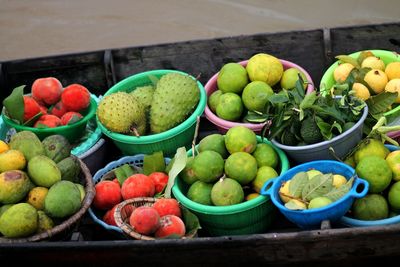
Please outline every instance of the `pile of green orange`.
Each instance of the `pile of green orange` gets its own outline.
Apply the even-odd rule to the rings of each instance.
[[[282,62],[277,58],[271,55],[263,53],[259,53],[251,57],[244,66],[239,63],[230,62],[222,66],[218,74],[217,83],[218,89],[209,96],[208,105],[212,112],[222,119],[237,122],[245,120],[246,111],[259,112],[263,112],[270,96],[282,90],[282,88],[289,90],[294,88],[299,74],[306,83],[307,80],[305,74],[295,67],[284,70]],[[304,83],[304,90],[308,86]]]
[[[277,178],[280,164],[278,155],[272,146],[267,143],[257,143],[257,138],[254,132],[243,126],[236,126],[229,129],[225,135],[217,134],[208,135],[199,142],[195,156],[190,157],[183,171],[179,174],[181,178],[189,187],[187,194],[188,198],[193,201],[205,205],[225,206],[237,204],[258,196],[263,185],[268,179]]]
[[[400,213],[400,150],[390,151],[380,140],[367,138],[363,142],[355,152],[352,157],[345,161],[354,167],[358,176],[368,181],[369,185],[369,190],[366,196],[355,201],[351,209],[350,216],[356,219],[363,220],[379,220],[395,216]]]

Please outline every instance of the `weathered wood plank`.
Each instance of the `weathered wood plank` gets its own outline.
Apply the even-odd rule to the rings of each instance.
[[[157,69],[174,69],[183,71],[196,76],[201,73],[200,81],[205,84],[209,78],[219,70],[225,63],[245,60],[257,53],[268,53],[274,55],[279,58],[291,61],[301,66],[309,72],[318,81],[322,75],[323,70],[320,66],[324,66],[323,34],[321,30],[313,31],[291,32],[270,34],[262,34],[247,36],[240,36],[216,39],[185,42],[142,47],[138,47],[114,50],[113,51],[116,75],[117,81],[132,75],[146,70]]]

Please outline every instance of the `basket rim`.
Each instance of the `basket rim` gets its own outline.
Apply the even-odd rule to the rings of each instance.
[[[117,224],[120,229],[122,229],[123,233],[128,236],[135,239],[140,240],[160,240],[164,238],[160,238],[154,237],[153,236],[143,235],[135,231],[134,228],[127,223],[122,219],[121,211],[125,206],[133,204],[133,203],[144,202],[148,203],[153,204],[157,201],[157,198],[147,197],[139,197],[137,198],[133,198],[125,200],[119,203],[116,208],[114,212],[114,217]],[[196,231],[190,234],[191,235],[186,235],[178,239],[183,239],[192,238],[196,235],[197,231],[196,229]],[[181,205],[180,202],[179,205]]]
[[[200,213],[210,215],[222,215],[235,214],[245,212],[265,203],[271,200],[268,196],[260,195],[253,199],[247,201],[232,205],[226,206],[214,206],[197,203],[189,199],[180,189],[178,185],[178,180],[181,181],[181,180],[178,176],[173,187],[172,186],[172,191],[177,200],[188,209]],[[279,175],[281,175],[286,172],[289,168],[289,161],[284,151],[270,142],[268,139],[264,138],[263,142],[272,146],[275,151],[277,152],[280,163],[281,171]],[[262,143],[262,138],[258,134],[256,137],[258,143]],[[193,150],[189,150],[187,155],[191,155],[192,151]]]
[[[190,76],[191,78],[196,80],[200,93],[199,101],[195,109],[189,117],[185,120],[176,126],[164,132],[155,134],[144,135],[139,137],[126,135],[118,133],[112,132],[105,127],[100,121],[96,113],[96,120],[101,130],[105,135],[109,137],[114,141],[122,143],[133,144],[151,144],[155,142],[159,142],[163,140],[172,138],[190,128],[196,121],[197,117],[202,115],[206,106],[207,98],[206,92],[201,82],[191,75],[185,72],[176,70],[166,69],[155,69],[157,70],[152,70],[138,73],[125,78],[117,83],[108,90],[104,95],[105,96],[109,95],[115,92],[120,91],[124,88],[128,87],[129,83],[136,79],[140,79],[147,76],[156,75],[162,76],[168,73],[178,73]]]
[[[81,168],[81,172],[84,176],[86,184],[85,189],[85,196],[82,202],[80,209],[74,214],[60,224],[57,225],[51,229],[41,233],[35,234],[31,236],[24,238],[10,238],[0,237],[0,243],[11,243],[34,242],[44,240],[52,237],[62,232],[72,226],[80,220],[89,208],[94,198],[95,194],[95,190],[93,180],[89,170],[86,164],[78,157],[74,155],[70,155],[73,157],[79,162]]]
[[[11,127],[20,130],[26,130],[31,131],[35,133],[45,134],[49,134],[58,132],[62,132],[64,130],[71,130],[77,128],[82,125],[87,123],[89,120],[93,118],[96,112],[97,106],[97,102],[96,100],[92,95],[90,99],[90,104],[88,108],[87,109],[87,114],[80,120],[75,123],[68,125],[60,126],[52,128],[38,128],[27,126],[22,125],[15,123],[12,119],[5,115],[4,111],[1,112],[1,115],[5,124],[9,127]]]

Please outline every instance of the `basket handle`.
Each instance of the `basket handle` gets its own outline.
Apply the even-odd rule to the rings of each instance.
[[[365,196],[368,192],[369,188],[369,183],[365,180],[361,178],[357,177],[357,179],[355,179],[355,183],[350,192],[350,195],[357,198],[361,198]],[[358,190],[361,186],[362,190],[361,192],[358,192]]]
[[[260,192],[260,194],[265,196],[267,195],[271,195],[272,193],[272,189],[277,180],[277,178],[272,178],[274,179],[270,179],[265,182]]]

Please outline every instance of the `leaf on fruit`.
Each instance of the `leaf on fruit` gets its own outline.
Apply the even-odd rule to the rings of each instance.
[[[152,154],[148,155],[145,155],[143,161],[143,172],[146,176],[154,172],[164,172],[166,167],[164,156],[162,151],[157,151]]]
[[[174,157],[174,161],[168,174],[169,176],[168,182],[166,187],[165,190],[165,195],[163,195],[167,198],[171,198],[171,190],[174,184],[176,178],[181,171],[185,168],[187,160],[186,148],[185,147],[181,147],[179,148],[178,148],[176,153]]]
[[[198,229],[201,229],[201,226],[198,217],[193,213],[186,208],[184,207],[181,208],[183,220],[185,224],[186,231],[186,235],[192,235],[196,233]]]
[[[248,111],[247,115],[244,117],[244,121],[250,122],[253,123],[262,123],[268,120],[268,114],[259,114],[255,112],[251,111]]]
[[[332,190],[333,185],[332,184],[333,179],[333,175],[330,173],[326,174],[320,174],[315,176],[310,180],[308,182],[304,187],[302,191],[302,199],[308,201],[309,201],[314,198],[317,197],[323,196]]]
[[[389,107],[393,104],[397,97],[397,93],[387,92],[383,92],[377,95],[373,96],[371,96],[366,102],[368,106],[369,110],[369,111],[372,115],[377,114],[379,114],[387,111]]]
[[[299,198],[297,197],[301,197],[303,188],[308,182],[308,176],[306,172],[298,172],[297,174],[293,176],[294,177],[290,180],[289,189],[289,194],[294,197]]]
[[[44,114],[41,112],[38,113],[22,124],[25,126],[32,127],[33,127],[35,122]]]
[[[335,57],[337,59],[344,63],[349,63],[355,67],[358,68],[360,67],[359,62],[358,64],[357,59],[355,59],[347,55],[339,55]]]
[[[3,100],[3,106],[5,107],[7,115],[10,119],[14,120],[18,123],[21,124],[23,123],[24,115],[24,107],[23,92],[25,85],[23,85],[13,89],[12,93],[7,97]]]
[[[286,202],[284,206],[289,209],[292,210],[302,210],[306,209],[306,207],[299,205],[298,202],[292,199],[293,200],[289,200],[287,203]]]
[[[114,173],[120,185],[122,185],[125,180],[129,177],[135,173],[138,173],[128,164],[124,164],[114,169]]]
[[[315,91],[312,92],[312,93],[305,95],[304,99],[301,101],[300,106],[301,109],[305,109],[311,107],[317,99],[317,96]]]
[[[329,198],[333,202],[339,199],[349,192],[353,184],[354,178],[355,177],[351,177],[346,183],[342,185],[338,188],[333,187],[333,189],[329,192],[324,195],[324,196]]]
[[[153,75],[149,75],[148,77],[154,87],[156,87],[157,84],[159,80],[159,78],[157,78],[157,77]]]

